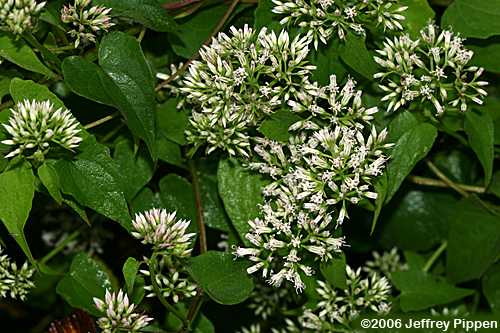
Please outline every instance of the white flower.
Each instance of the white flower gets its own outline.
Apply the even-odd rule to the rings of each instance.
[[[152,209],[143,213],[136,214],[132,224],[134,230],[130,233],[137,239],[142,239],[142,243],[152,245],[155,249],[164,251],[175,256],[182,257],[189,256],[192,249],[190,247],[192,239],[196,234],[194,233],[186,233],[187,228],[189,227],[190,221],[180,219],[176,220],[176,212],[169,213],[164,209]]]
[[[15,34],[19,35],[26,31],[34,28],[36,22],[36,18],[47,2],[38,2],[35,0],[0,0],[0,30],[5,29]]]
[[[52,147],[58,146],[70,150],[76,148],[83,139],[77,135],[81,132],[78,122],[68,110],[61,108],[56,110],[50,101],[39,102],[34,100],[26,100],[18,103],[15,109],[11,109],[11,113],[8,124],[3,124],[4,128],[11,138],[2,141],[3,144],[15,147],[5,158],[9,158],[19,155],[23,155],[27,157],[42,160]]]
[[[478,80],[484,69],[473,66],[465,67],[472,57],[473,52],[464,48],[461,38],[446,30],[439,32],[439,28],[431,23],[421,31],[421,38],[415,41],[406,35],[385,40],[383,49],[377,50],[377,55],[374,59],[384,69],[373,76],[380,81],[379,87],[384,91],[385,95],[381,100],[388,101],[388,111],[395,111],[404,107],[418,106],[419,111],[425,105],[435,110],[437,116],[442,115],[446,109],[453,109],[465,112],[468,108],[467,102],[471,101],[478,104],[482,104],[487,92],[482,88],[489,83]]]
[[[75,39],[75,48],[82,44],[83,45],[96,42],[96,36],[99,31],[109,31],[107,30],[115,24],[111,22],[111,18],[109,15],[112,9],[101,6],[93,6],[89,8],[92,0],[74,0],[74,5],[64,5],[61,11],[61,21],[71,25],[73,29],[67,32],[71,37]]]
[[[360,1],[346,0],[273,0],[274,5],[273,12],[282,15],[281,24],[294,25],[305,29],[313,33],[315,49],[320,41],[325,45],[331,39],[336,37],[341,40],[345,39],[348,32],[352,32],[359,35],[364,35],[365,31],[377,26],[382,26],[383,30],[403,30],[401,23],[405,18],[402,14],[408,7],[399,5],[398,0],[366,0]]]
[[[105,299],[103,300],[96,298],[93,299],[97,309],[103,314],[103,317],[99,318],[97,322],[103,333],[112,333],[118,330],[124,330],[133,333],[141,331],[153,319],[145,315],[141,315],[135,312],[136,305],[130,302],[128,296],[120,289],[118,293],[106,290]]]
[[[170,269],[167,273],[161,272],[156,275],[156,283],[161,293],[164,297],[168,299],[172,299],[173,303],[177,303],[180,299],[190,298],[195,296],[197,292],[197,286],[187,277],[182,276],[176,269]],[[147,286],[143,288],[150,292],[146,297],[156,297],[153,286]],[[143,271],[142,270],[142,274],[149,275],[149,272]]]
[[[381,253],[374,251],[372,253],[373,259],[366,262],[363,268],[364,271],[370,273],[381,273],[389,278],[391,273],[408,269],[407,264],[402,262],[400,257],[398,253],[398,249],[395,247],[390,251]]]
[[[291,41],[285,29],[278,36],[273,32],[268,32],[265,28],[257,32],[245,25],[243,29],[230,28],[230,34],[220,33],[213,39],[211,44],[203,47],[200,51],[201,60],[192,62],[178,90],[185,95],[185,102],[189,103],[193,110],[186,133],[187,141],[194,145],[194,151],[199,147],[204,147],[207,154],[220,149],[231,155],[248,157],[250,153],[250,142],[249,131],[256,128],[263,119],[284,105],[292,98],[303,92],[303,88],[307,83],[314,66],[309,65],[306,58],[309,52],[310,36],[298,36]]]
[[[4,251],[0,245],[0,298],[4,298],[8,296],[15,299],[26,300],[26,297],[30,290],[35,287],[32,279],[35,269],[26,262],[20,267],[14,262],[6,255],[1,253]]]

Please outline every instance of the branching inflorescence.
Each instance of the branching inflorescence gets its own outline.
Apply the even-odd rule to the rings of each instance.
[[[54,105],[48,100],[42,102],[25,100],[16,104],[16,108],[12,109],[8,124],[2,124],[10,137],[1,142],[14,148],[5,158],[10,158],[18,155],[22,155],[28,158],[42,161],[49,150],[58,146],[68,150],[72,150],[78,147],[82,139],[79,135],[80,131],[78,122],[73,116],[69,110],[61,108],[55,109]]]
[[[3,250],[0,246],[0,299],[9,296],[15,299],[25,300],[30,290],[35,287],[35,285],[32,280],[33,274],[35,273],[35,269],[26,262],[20,267],[14,262],[5,254],[2,254]]]
[[[289,127],[293,134],[287,143],[280,143],[264,138],[254,138],[256,157],[248,163],[248,167],[270,177],[273,181],[262,190],[266,201],[262,207],[262,217],[249,222],[251,231],[245,235],[252,247],[236,248],[235,255],[248,257],[255,264],[248,269],[249,274],[261,270],[263,276],[272,286],[280,286],[284,280],[292,282],[298,292],[305,288],[301,275],[313,275],[314,269],[310,264],[311,260],[328,261],[340,252],[345,240],[334,230],[345,221],[348,204],[357,204],[364,199],[375,199],[378,195],[373,190],[373,179],[383,171],[387,158],[383,152],[392,145],[384,143],[386,131],[378,132],[368,124],[377,109],[361,107],[361,92],[355,90],[355,82],[350,78],[342,89],[337,85],[336,77],[332,75],[329,87],[318,87],[315,83],[307,87],[308,97],[303,96],[299,102],[290,100],[289,104],[297,113],[304,114],[302,119]]]
[[[381,99],[389,102],[387,111],[394,111],[407,106],[414,101],[418,101],[419,108],[425,103],[435,110],[436,115],[441,115],[448,109],[454,109],[464,112],[468,110],[468,102],[482,104],[487,93],[482,87],[487,86],[487,82],[478,80],[484,69],[473,66],[467,66],[473,55],[472,51],[465,48],[461,37],[448,30],[441,30],[433,24],[429,24],[421,32],[421,39],[413,40],[407,35],[386,39],[383,49],[377,51],[378,55],[374,59],[384,70],[373,76],[380,81],[380,88],[387,94]]]
[[[287,32],[283,31],[278,35],[263,28],[259,33],[246,26],[242,29],[230,28],[231,34],[220,33],[209,46],[204,46],[200,51],[201,61],[194,61],[189,68],[189,72],[182,82],[180,89],[194,108],[186,134],[187,140],[197,148],[205,145],[207,154],[217,149],[221,149],[232,155],[249,157],[251,144],[249,132],[265,117],[282,107],[290,99],[304,93],[302,88],[308,81],[310,73],[316,67],[307,63],[306,58],[309,52],[310,36],[298,36],[291,41]]]
[[[65,5],[61,11],[61,21],[68,24],[73,28],[67,32],[75,41],[74,45],[76,49],[80,45],[84,46],[87,44],[96,42],[97,34],[101,31],[109,31],[107,30],[115,24],[111,22],[111,18],[109,15],[112,9],[101,6],[93,6],[89,8],[92,0],[75,0],[73,5]]]
[[[12,32],[13,34],[20,35],[27,31],[33,29],[36,23],[36,19],[44,7],[47,2],[38,2],[35,0],[0,0],[0,30],[6,30]]]
[[[399,0],[279,0],[272,0],[275,5],[272,11],[285,17],[280,20],[281,24],[286,25],[299,26],[307,31],[311,31],[314,37],[314,44],[317,49],[319,40],[326,45],[330,39],[338,37],[341,40],[345,40],[349,32],[359,35],[364,35],[368,29],[374,26],[380,26],[385,30],[403,30],[401,23],[405,18],[402,14],[408,7],[399,5]]]

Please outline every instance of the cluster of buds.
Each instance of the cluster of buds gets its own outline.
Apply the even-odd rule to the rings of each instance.
[[[312,260],[328,261],[341,251],[345,239],[336,235],[336,229],[348,217],[347,206],[357,204],[364,199],[376,199],[377,193],[373,191],[373,181],[382,171],[388,159],[383,152],[392,145],[384,143],[386,131],[377,132],[375,128],[367,126],[377,109],[361,107],[361,92],[355,90],[355,82],[350,78],[342,89],[338,86],[334,75],[327,88],[310,85],[307,89],[309,96],[289,103],[295,111],[301,113],[304,119],[291,125],[290,130],[294,133],[286,144],[263,138],[255,138],[255,159],[247,164],[248,168],[269,176],[273,181],[263,189],[265,201],[262,207],[262,217],[249,222],[251,231],[245,235],[252,246],[248,248],[236,248],[235,255],[247,257],[256,264],[247,269],[250,274],[262,269],[262,274],[272,286],[278,286],[285,280],[292,282],[298,292],[305,288],[300,274],[313,275]]]
[[[400,256],[396,247],[395,247],[390,250],[391,251],[380,253],[376,251],[372,252],[373,259],[366,262],[363,268],[364,271],[372,274],[377,273],[382,274],[387,277],[391,277],[391,273],[399,271],[403,271],[408,269],[408,265],[402,261]]]
[[[152,209],[143,213],[136,214],[135,218],[132,222],[133,230],[131,234],[136,238],[141,239],[143,244],[151,245],[155,254],[154,258],[145,260],[149,270],[141,270],[142,274],[152,279],[151,284],[145,287],[145,290],[149,292],[148,297],[153,297],[157,296],[155,292],[158,288],[163,297],[173,300],[175,304],[181,299],[189,298],[195,296],[197,292],[197,287],[187,273],[183,260],[190,256],[192,249],[192,244],[195,233],[186,233],[187,229],[190,225],[190,221],[176,219],[176,212],[169,213],[164,209]]]
[[[347,283],[347,288],[343,290],[336,289],[327,282],[317,281],[318,285],[316,290],[321,298],[317,305],[314,309],[306,309],[303,314],[299,319],[301,326],[314,332],[328,332],[335,331],[335,326],[348,324],[363,312],[371,310],[380,315],[384,315],[390,312],[391,308],[389,300],[391,293],[391,285],[386,277],[382,277],[376,274],[370,274],[366,277],[362,277],[361,272],[361,268],[354,270],[348,266],[346,267]]]
[[[478,80],[484,69],[473,66],[466,67],[473,55],[472,51],[465,48],[461,37],[448,30],[440,30],[432,23],[421,30],[421,39],[413,40],[407,35],[385,40],[383,49],[377,51],[378,55],[374,59],[384,70],[373,76],[380,81],[380,87],[386,94],[382,100],[389,101],[388,111],[395,111],[415,101],[419,109],[425,104],[435,110],[436,115],[442,115],[446,109],[459,110],[463,112],[467,111],[469,100],[481,105],[487,93],[483,88],[489,83]]]
[[[47,2],[41,2],[39,3],[35,0],[0,0],[0,30],[4,29],[18,35],[22,34],[27,30],[33,29],[36,23],[36,18],[42,10],[46,3]]]
[[[402,14],[408,7],[400,5],[398,0],[366,0],[362,1],[356,0],[273,0],[274,5],[273,12],[285,16],[280,22],[284,25],[291,25],[298,26],[308,31],[311,31],[314,37],[314,44],[316,49],[319,41],[325,44],[336,35],[340,40],[344,40],[349,32],[359,35],[364,35],[366,30],[370,29],[374,26],[381,26],[384,30],[402,30],[401,21],[405,19]]]
[[[105,299],[103,300],[97,298],[93,298],[96,308],[104,315],[96,321],[103,333],[112,333],[124,331],[133,333],[141,331],[153,319],[145,315],[142,315],[135,312],[136,305],[130,302],[126,293],[121,290],[117,293],[106,290]]]
[[[190,221],[175,218],[177,212],[169,213],[164,209],[152,209],[143,213],[136,214],[135,218],[132,222],[133,229],[132,236],[138,239],[141,239],[143,244],[147,244],[152,245],[155,250],[161,250],[163,253],[178,257],[186,257],[190,256],[192,239],[196,233],[186,233],[187,228],[189,227]]]
[[[269,286],[263,283],[258,283],[249,298],[250,300],[248,307],[249,309],[253,310],[255,316],[262,318],[264,321],[275,315],[279,314],[289,308],[293,301],[292,296],[285,288],[277,289]]]
[[[78,121],[74,118],[70,111],[62,108],[56,109],[49,100],[42,102],[25,100],[16,104],[16,108],[12,109],[8,124],[2,124],[10,137],[0,143],[14,147],[14,150],[4,157],[9,158],[19,155],[24,155],[25,157],[39,161],[42,161],[51,148],[55,146],[61,147],[68,150],[72,150],[78,146],[83,139],[77,135],[81,132]]]
[[[31,289],[35,287],[32,279],[35,269],[29,266],[26,261],[21,267],[18,267],[16,263],[11,261],[11,260],[6,254],[2,254],[3,250],[0,246],[0,297],[3,298],[9,296],[14,299],[25,300],[27,295]]]
[[[195,61],[190,65],[188,73],[181,83],[180,91],[186,96],[186,101],[194,106],[189,128],[186,132],[188,142],[194,145],[194,149],[205,145],[207,155],[218,148],[232,155],[249,156],[251,147],[249,131],[256,128],[260,121],[286,104],[288,100],[303,93],[303,87],[308,81],[311,72],[316,66],[309,65],[306,59],[309,53],[310,36],[298,36],[291,41],[286,31],[282,31],[278,36],[273,32],[269,32],[264,28],[258,33],[246,25],[242,30],[231,27],[229,36],[224,33],[219,33],[208,46],[204,46],[200,51],[201,61]]]
[[[163,256],[156,262],[147,262],[149,267],[153,269],[153,271],[158,272],[155,275],[155,282],[160,292],[164,298],[171,300],[175,303],[188,298],[194,297],[197,292],[197,286],[190,278],[182,264],[175,257]],[[154,288],[151,284],[143,288],[149,292],[145,297],[156,297]],[[145,276],[150,277],[150,270],[141,270],[140,272]]]
[[[91,0],[74,0],[74,5],[65,5],[61,11],[61,21],[69,25],[73,28],[67,32],[75,41],[74,44],[76,49],[80,45],[85,45],[96,42],[97,33],[100,31],[109,31],[107,30],[115,24],[111,22],[111,18],[109,15],[112,9],[101,6],[93,6],[88,8],[91,4]]]

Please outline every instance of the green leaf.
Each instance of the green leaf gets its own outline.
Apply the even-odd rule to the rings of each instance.
[[[459,33],[464,37],[486,38],[500,34],[500,11],[497,9],[500,8],[500,0],[488,0],[484,1],[470,0],[455,0],[446,10],[442,18],[441,26],[444,28],[452,27],[454,31]]]
[[[202,161],[197,166],[198,177],[199,183],[201,202],[203,209],[204,224],[212,228],[227,232],[227,233],[231,232],[230,226],[230,222],[224,210],[223,204],[218,192],[217,179],[217,164],[211,165],[206,161]]]
[[[6,77],[0,76],[0,103],[1,103],[4,97],[8,95],[9,95],[10,91],[9,92],[10,84],[12,79],[10,77]]]
[[[153,175],[154,169],[153,161],[149,157],[146,151],[140,148],[135,152],[133,141],[121,138],[116,142],[113,158],[116,162],[123,178],[123,188],[126,199],[130,202],[134,197],[151,179]]]
[[[200,10],[186,18],[179,20],[179,26],[178,33],[174,35],[170,34],[168,37],[171,45],[175,53],[180,56],[185,58],[189,58],[197,52],[217,24],[227,11],[227,5],[223,4],[208,6]]]
[[[159,184],[160,190],[160,195],[163,205],[163,207],[169,211],[177,211],[177,217],[192,221],[190,227],[194,227],[196,224],[196,215],[195,198],[192,189],[191,183],[181,176],[174,174],[169,174],[160,180]]]
[[[301,120],[302,118],[298,115],[294,113],[289,110],[281,109],[271,115],[270,119],[264,120],[258,130],[266,137],[272,140],[283,142],[288,142],[289,135],[288,128],[296,122]]]
[[[221,160],[219,164],[217,176],[218,182],[219,193],[224,205],[225,209],[238,233],[244,242],[248,242],[244,236],[249,230],[248,221],[259,217],[260,213],[259,205],[263,203],[263,199],[261,191],[265,183],[261,177],[257,174],[251,173],[244,168],[235,160]]]
[[[491,180],[493,170],[494,148],[494,132],[493,121],[489,113],[483,112],[480,114],[471,111],[465,113],[465,131],[468,137],[469,143],[479,159],[483,168],[485,176],[485,185],[487,186]]]
[[[485,274],[482,279],[482,289],[485,296],[490,306],[491,310],[495,313],[500,313],[500,263],[497,263],[490,268]]]
[[[128,125],[134,134],[145,140],[153,159],[156,159],[155,145],[156,135],[155,113],[156,109],[155,94],[155,80],[150,67],[146,61],[139,42],[133,37],[122,32],[112,32],[104,37],[101,42],[99,49],[99,63],[103,70],[109,75],[116,85],[121,91],[124,99],[120,104],[120,110],[124,115]]]
[[[488,188],[488,192],[493,194],[500,198],[500,170],[498,171],[496,171],[493,175],[492,180]]]
[[[21,39],[17,40],[11,35],[0,31],[0,58],[4,58],[13,63],[29,71],[35,72],[50,77],[55,77],[55,74],[40,61],[30,47]]]
[[[147,186],[140,191],[134,199],[131,205],[133,214],[139,213],[155,208],[162,208],[163,204],[161,199],[159,193],[153,193]]]
[[[346,265],[346,259],[343,253],[340,258],[335,258],[327,263],[323,263],[320,265],[320,269],[323,276],[330,284],[336,288],[345,289],[347,288]]]
[[[167,139],[163,133],[158,133],[156,140],[156,148],[159,159],[163,161],[180,167],[185,168],[180,146],[176,143],[171,141],[172,140]]]
[[[427,191],[412,190],[399,194],[387,207],[381,217],[380,234],[380,242],[384,247],[389,248],[396,246],[406,250],[427,250],[438,244],[445,239],[447,239],[449,221],[454,214],[455,206],[458,201],[452,194]]]
[[[312,50],[310,60],[312,64],[316,65],[317,69],[312,72],[312,80],[317,81],[320,85],[325,85],[329,84],[331,75],[334,74],[337,76],[337,80],[340,82],[349,74],[347,69],[340,57],[339,50],[341,46],[339,41],[335,39],[329,42],[327,46],[319,47],[317,51]]]
[[[129,257],[123,266],[122,270],[125,281],[127,288],[128,294],[131,295],[133,291],[135,282],[140,265],[140,264],[135,258],[131,257]]]
[[[476,66],[483,67],[488,71],[496,73],[500,73],[500,60],[497,56],[500,52],[500,44],[497,37],[496,43],[483,44],[479,45],[467,45],[467,47],[474,52],[474,55],[470,63]]]
[[[240,303],[246,300],[250,295],[254,287],[254,283],[248,275],[246,271],[247,262],[234,260],[233,254],[213,251],[208,251],[202,255],[192,258],[188,267],[188,270],[192,277],[215,302],[226,305],[232,305]]]
[[[57,172],[54,166],[55,162],[54,160],[47,160],[38,168],[37,173],[40,180],[54,200],[59,204],[62,204],[63,198],[60,190],[61,186]]]
[[[275,5],[271,0],[259,0],[254,16],[255,18],[254,23],[254,27],[257,31],[264,27],[277,33],[281,31],[283,28],[279,22],[279,19],[275,19],[276,15],[272,11]]]
[[[399,271],[391,273],[391,279],[396,288],[401,291],[400,300],[401,309],[405,312],[422,310],[439,305],[447,304],[465,297],[474,293],[474,290],[461,288],[458,288],[448,283],[444,279],[433,276],[418,269],[411,269],[406,271]]]
[[[44,85],[39,84],[34,82],[30,80],[23,80],[18,78],[14,78],[11,82],[10,87],[10,93],[12,97],[15,102],[20,102],[26,99],[31,100],[35,100],[40,101],[49,100],[53,104],[55,108],[65,108],[64,103]]]
[[[161,132],[170,140],[183,146],[186,142],[184,132],[188,124],[188,114],[183,110],[178,110],[177,107],[178,99],[169,99],[168,101],[158,107],[157,114],[157,125],[160,132]]]
[[[117,164],[112,160],[106,147],[101,145],[96,142],[94,137],[90,137],[84,140],[80,146],[81,153],[77,155],[75,160],[70,161],[66,160],[59,160],[55,165],[60,181],[63,193],[70,195],[81,205],[88,207],[105,216],[120,223],[125,229],[130,230],[131,224],[131,220],[121,182],[122,178]]]
[[[365,42],[365,37],[349,33],[344,44],[341,44],[339,51],[341,59],[348,65],[357,72],[369,80],[373,79],[373,75],[377,73],[378,69],[377,65],[373,59],[373,54],[367,50]]]
[[[409,33],[412,38],[420,38],[420,30],[424,28],[429,22],[434,19],[435,13],[429,4],[427,0],[400,0],[399,4],[402,6],[408,6],[407,10],[402,13],[406,19],[401,22],[406,31]]]
[[[103,300],[107,289],[113,291],[111,280],[105,269],[97,262],[84,253],[78,253],[73,259],[69,271],[61,280],[58,284],[56,290],[58,294],[62,296],[67,303],[76,308],[84,309],[92,315],[99,316],[100,313],[95,306],[93,299],[95,297]]]
[[[419,124],[419,121],[411,111],[404,111],[397,114],[392,120],[389,124],[388,129],[388,135],[387,142],[395,143],[406,133],[410,131]]]
[[[0,219],[3,223],[10,234],[16,241],[30,260],[33,261],[33,257],[31,253],[24,234],[24,228],[30,212],[35,189],[35,178],[32,169],[22,165],[14,169],[0,174]]]
[[[409,131],[400,137],[398,141],[395,144],[391,153],[391,159],[387,167],[386,173],[387,175],[387,193],[385,199],[386,203],[390,201],[393,196],[397,191],[405,178],[412,170],[416,163],[426,156],[432,147],[437,135],[437,129],[433,126],[425,122],[414,127]]]
[[[445,175],[455,182],[466,184],[471,184],[475,183],[479,175],[479,164],[475,157],[468,154],[464,151],[456,149],[451,150],[441,151],[433,155],[433,162]]]
[[[478,201],[478,199],[466,199],[457,204],[455,210],[456,214],[450,225],[448,240],[446,267],[448,277],[450,281],[457,283],[467,281],[481,277],[488,268],[497,258],[500,251],[500,225],[498,216],[490,214]]]
[[[150,29],[160,32],[171,32],[176,30],[177,25],[173,18],[169,16],[165,9],[162,8],[157,0],[93,0],[95,4],[104,6],[112,9],[111,15],[114,16],[126,18],[141,24]]]

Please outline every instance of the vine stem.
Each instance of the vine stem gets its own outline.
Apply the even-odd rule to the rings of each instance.
[[[38,261],[41,264],[45,264],[51,259],[64,249],[67,244],[68,244],[79,236],[81,232],[81,228],[72,233],[61,242],[52,250]]]
[[[460,187],[452,181],[436,166],[429,160],[427,160],[426,163],[430,170],[440,179],[449,187],[453,189],[464,197],[468,197],[470,195],[467,191]]]
[[[443,241],[443,242],[439,247],[432,255],[428,260],[423,268],[424,273],[425,272],[428,272],[435,262],[447,247],[447,241]]]
[[[412,175],[408,176],[408,180],[415,184],[429,186],[439,187],[444,188],[448,188],[449,186],[448,184],[441,180],[430,178]],[[486,192],[485,188],[479,186],[475,186],[463,184],[459,184],[455,183],[455,185],[465,191],[470,192],[477,193],[481,194]]]
[[[205,225],[204,224],[203,209],[201,201],[200,187],[199,182],[197,171],[193,160],[189,160],[188,164],[191,175],[192,181],[192,187],[195,198],[195,203],[197,218],[197,225],[199,230],[200,246],[200,253],[202,254],[207,251],[207,245]]]
[[[235,9],[238,4],[240,0],[233,0],[229,7],[221,19],[214,28],[208,38],[203,42],[202,46],[209,44],[212,39],[223,27]],[[187,70],[192,61],[196,60],[199,56],[199,49],[195,54],[184,63],[182,67],[181,67],[166,80],[160,83],[155,89],[157,91],[161,90],[162,88],[166,86]]]
[[[183,323],[183,327],[189,328],[189,322],[183,315],[180,311],[179,311],[164,298],[158,285],[156,279],[156,273],[154,268],[156,265],[157,260],[156,257],[158,253],[154,252],[151,257],[149,261],[149,267],[150,277],[154,292],[161,303],[166,309],[177,317]]]
[[[118,113],[120,112],[116,112],[112,114],[104,117],[86,125],[83,127],[87,130],[96,127],[109,121],[113,119],[120,114]]]
[[[60,59],[53,53],[44,46],[30,33],[23,33],[23,38],[32,46],[39,50],[46,59],[51,61],[55,63],[57,66],[57,68],[53,68],[60,72],[59,69],[60,68],[62,63]]]

